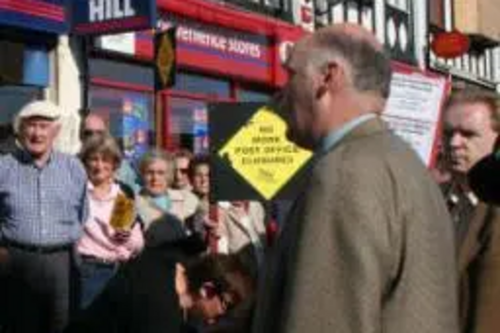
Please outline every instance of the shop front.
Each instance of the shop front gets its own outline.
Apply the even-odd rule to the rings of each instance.
[[[0,0],[0,133],[0,147],[11,137],[10,122],[21,106],[31,100],[42,98],[44,88],[50,87],[50,74],[54,67],[49,55],[52,49],[57,45],[57,35],[68,31],[65,8],[65,0]]]
[[[157,1],[159,30],[176,26],[177,66],[175,83],[171,88],[159,92],[155,99],[153,86],[154,76],[151,64],[153,56],[153,33],[148,31],[96,38],[94,56],[90,61],[89,107],[91,111],[100,113],[109,119],[116,136],[127,138],[123,143],[130,156],[140,154],[147,145],[157,144],[168,149],[187,148],[197,153],[208,152],[208,104],[214,102],[257,101],[267,101],[286,78],[281,65],[288,46],[303,34],[302,29],[268,17],[233,9],[219,4],[198,0]]]

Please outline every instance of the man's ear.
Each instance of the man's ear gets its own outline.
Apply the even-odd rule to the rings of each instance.
[[[317,98],[321,98],[326,92],[331,91],[338,91],[344,84],[345,76],[345,72],[342,66],[341,66],[336,62],[333,61],[326,64],[326,65],[321,72],[321,80],[316,95]]]

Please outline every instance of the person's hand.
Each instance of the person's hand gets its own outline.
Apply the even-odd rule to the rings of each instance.
[[[218,227],[218,222],[210,219],[209,218],[205,218],[203,221],[204,226],[208,229],[217,229]]]
[[[127,242],[130,238],[131,234],[131,231],[127,230],[117,230],[113,236],[114,241],[118,243],[123,243]]]

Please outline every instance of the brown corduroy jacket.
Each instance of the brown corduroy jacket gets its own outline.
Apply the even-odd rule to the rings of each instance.
[[[479,203],[469,224],[465,238],[459,249],[460,298],[460,308],[462,333],[500,333],[500,209],[483,203]]]
[[[459,332],[458,313],[456,250],[453,227],[440,191],[419,159],[409,146],[393,135],[380,119],[372,119],[358,126],[341,140],[338,145],[317,160],[303,194],[297,199],[265,269],[258,296],[253,332],[258,333],[454,333]]]

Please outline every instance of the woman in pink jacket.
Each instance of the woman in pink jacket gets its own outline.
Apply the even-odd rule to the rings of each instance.
[[[87,307],[92,301],[104,288],[109,280],[114,274],[120,263],[127,261],[138,254],[144,246],[144,242],[141,225],[136,222],[135,204],[132,192],[124,190],[123,186],[115,182],[115,173],[121,162],[121,152],[114,139],[107,135],[98,135],[90,138],[85,142],[81,152],[81,158],[87,172],[89,180],[87,195],[89,199],[90,209],[89,217],[84,225],[83,234],[75,247],[80,259],[80,283],[81,299],[80,304],[82,308]]]

